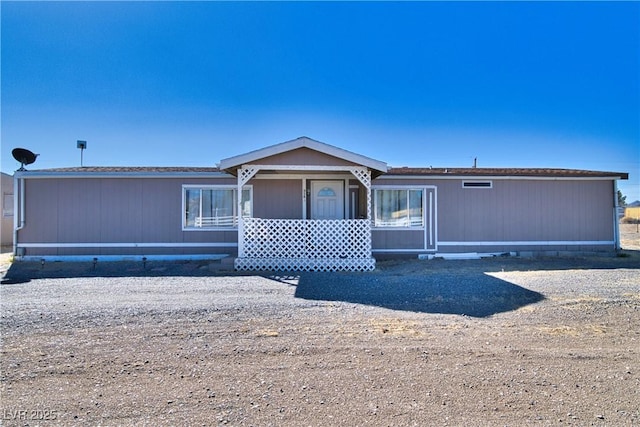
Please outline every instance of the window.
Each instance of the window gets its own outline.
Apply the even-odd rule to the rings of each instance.
[[[423,189],[376,189],[374,193],[374,226],[379,227],[421,227],[424,225],[423,204]]]
[[[188,229],[203,229],[232,228],[237,226],[237,191],[235,187],[231,186],[205,186],[201,187],[193,186],[184,186],[183,191],[183,228]],[[250,217],[252,214],[252,187],[247,187],[242,190],[242,213],[243,217]]]
[[[336,195],[335,191],[331,188],[327,187],[323,187],[317,194],[317,196],[322,197],[336,197]]]

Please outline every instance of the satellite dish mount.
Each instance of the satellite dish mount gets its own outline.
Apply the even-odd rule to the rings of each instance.
[[[35,154],[29,150],[22,148],[14,148],[12,151],[13,158],[22,164],[19,170],[20,171],[25,171],[24,166],[31,164],[35,162],[36,158],[39,154]]]
[[[83,167],[83,152],[87,147],[87,142],[82,140],[77,140],[77,148],[81,150],[81,167]]]

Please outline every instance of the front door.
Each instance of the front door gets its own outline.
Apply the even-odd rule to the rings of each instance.
[[[344,181],[325,181],[313,180],[311,183],[311,219],[344,219]]]

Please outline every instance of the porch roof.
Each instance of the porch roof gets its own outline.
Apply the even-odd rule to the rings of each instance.
[[[290,141],[277,144],[236,156],[221,160],[219,165],[220,169],[234,175],[237,175],[237,169],[243,165],[257,162],[261,159],[277,155],[302,148],[306,148],[356,164],[362,166],[366,167],[371,170],[373,177],[387,172],[387,163],[358,154],[303,136]]]

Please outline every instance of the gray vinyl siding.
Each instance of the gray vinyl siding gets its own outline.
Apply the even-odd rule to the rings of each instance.
[[[138,242],[143,242],[143,234],[150,233],[147,237],[152,240],[157,215],[149,216],[145,209],[145,195],[151,194],[152,189],[143,189],[144,183],[140,180],[129,180],[125,183],[117,180],[105,180],[101,185],[102,201],[95,204],[101,208],[98,217],[101,225],[98,230],[105,236],[86,236],[93,242],[101,241],[124,242],[132,240]],[[76,221],[67,225],[67,229],[72,229]],[[152,183],[148,182],[146,186],[150,187]],[[164,210],[162,206],[157,211]],[[83,204],[89,204],[86,200]],[[76,207],[81,211],[81,207]]]
[[[613,186],[611,181],[494,180],[492,189],[478,188],[474,189],[462,188],[460,180],[438,181],[438,241],[480,242],[503,241],[606,241],[613,240]]]
[[[611,179],[593,180],[568,180],[495,178],[483,179],[492,181],[492,188],[462,188],[462,179],[386,179],[382,177],[374,181],[374,185],[407,186],[435,186],[437,190],[436,205],[437,224],[435,225],[438,245],[437,252],[489,252],[512,251],[594,251],[613,250],[613,245],[592,244],[576,242],[612,242],[615,238],[613,210],[614,185]],[[374,250],[405,250],[418,242],[415,236],[409,237],[406,231],[393,232],[374,229],[372,234]],[[428,251],[436,248],[423,247]],[[563,245],[556,242],[568,242]],[[461,244],[452,245],[453,241]]]
[[[253,216],[258,218],[277,219],[301,219],[303,214],[302,209],[303,204],[302,193],[302,179],[279,179],[277,180],[253,180],[249,182],[253,187]]]
[[[410,230],[406,229],[394,230],[386,229],[372,229],[372,246],[373,250],[384,250],[388,249],[407,250],[411,249],[420,251],[424,249],[425,234],[423,230]]]
[[[182,186],[186,184],[203,185],[234,184],[236,179],[207,179],[109,178],[58,178],[53,179],[26,179],[25,227],[19,231],[18,241],[22,244],[29,243],[153,243],[170,244],[193,243],[230,243],[235,246],[237,240],[236,229],[225,231],[182,231]],[[219,253],[219,248],[204,247],[152,248],[93,247],[89,248],[27,248],[27,254],[33,255],[134,254]],[[225,253],[229,253],[229,248],[222,248]]]
[[[294,150],[272,156],[270,156],[251,162],[256,164],[275,165],[300,165],[329,166],[355,166],[355,164],[346,160],[323,153],[307,148],[299,148]]]
[[[26,197],[24,217],[25,221],[24,228],[18,232],[18,243],[45,242],[58,242],[59,230],[59,192],[60,180],[25,180],[24,185]]]

